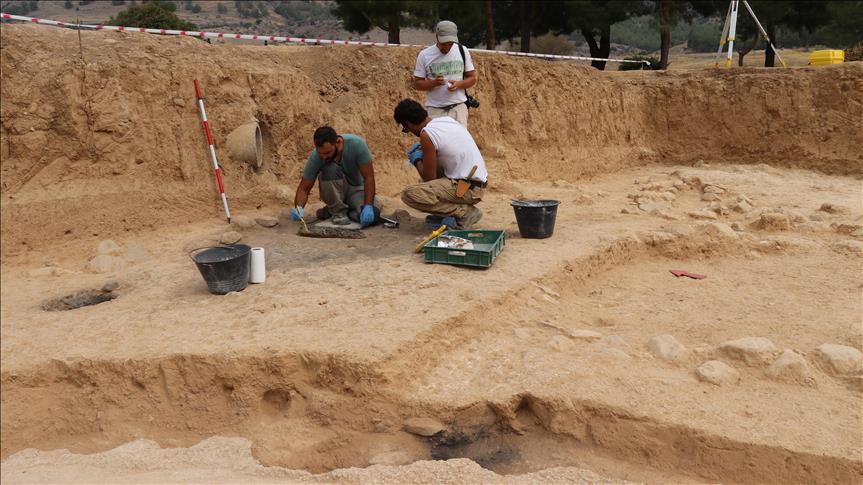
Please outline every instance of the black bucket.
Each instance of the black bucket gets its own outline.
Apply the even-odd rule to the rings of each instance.
[[[211,293],[222,295],[231,292],[241,291],[246,288],[249,280],[251,253],[251,247],[241,244],[227,246],[203,248],[193,250],[190,255],[204,279]]]
[[[560,202],[556,200],[514,200],[510,203],[514,210],[520,234],[524,238],[533,238],[537,239],[548,238],[553,235],[556,217],[557,208]]]

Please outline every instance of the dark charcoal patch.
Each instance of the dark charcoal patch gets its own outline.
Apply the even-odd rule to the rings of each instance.
[[[83,290],[72,294],[58,298],[50,300],[42,304],[42,309],[46,311],[65,311],[98,304],[112,300],[118,296],[110,292],[104,292],[100,290]]]

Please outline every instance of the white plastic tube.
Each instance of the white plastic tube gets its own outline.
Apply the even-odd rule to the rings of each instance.
[[[265,249],[261,247],[253,247],[251,250],[251,265],[249,283],[264,283],[266,278]]]

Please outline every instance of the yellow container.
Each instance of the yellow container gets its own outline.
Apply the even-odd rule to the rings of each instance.
[[[818,50],[811,53],[809,61],[809,65],[814,66],[823,66],[842,63],[844,62],[844,50]]]

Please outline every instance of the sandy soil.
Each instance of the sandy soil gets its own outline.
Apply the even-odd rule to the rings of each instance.
[[[2,342],[2,482],[66,481],[522,482],[628,480],[654,482],[854,482],[863,477],[861,396],[863,376],[856,356],[837,368],[818,348],[827,343],[863,349],[861,274],[863,267],[863,211],[860,66],[774,72],[654,74],[594,73],[570,65],[483,58],[479,96],[501,109],[480,109],[470,124],[488,157],[492,181],[480,228],[507,230],[507,248],[488,271],[424,264],[410,249],[428,232],[415,212],[397,230],[375,227],[361,240],[307,239],[286,219],[274,228],[224,224],[213,195],[187,79],[202,77],[219,140],[252,114],[263,122],[268,149],[264,171],[256,172],[226,158],[227,186],[239,217],[277,216],[293,189],[311,128],[325,121],[367,135],[375,155],[386,213],[403,208],[396,195],[412,178],[400,154],[410,140],[400,137],[388,119],[392,103],[410,93],[405,86],[379,86],[376,72],[410,64],[412,52],[356,50],[363,62],[333,70],[331,56],[347,60],[346,50],[320,48],[259,49],[136,37],[134,44],[108,34],[85,35],[87,66],[27,46],[45,31],[31,26],[3,26],[2,63]],[[240,231],[243,242],[268,248],[268,281],[222,297],[210,296],[186,252],[213,243],[227,230]],[[523,197],[561,200],[554,238],[520,239],[508,201]],[[116,280],[115,300],[64,312],[44,312],[43,303],[84,290],[96,290]],[[720,386],[698,377],[698,368],[714,359],[734,369]],[[736,352],[726,342],[748,337],[766,337],[772,345]],[[682,346],[672,355],[651,349],[650,340],[668,333]],[[60,30],[54,48],[77,49],[77,37]],[[674,278],[671,268],[706,274],[707,279]],[[785,349],[797,364],[776,371]],[[773,98],[777,84],[792,95]],[[149,66],[145,75],[126,66]]]

